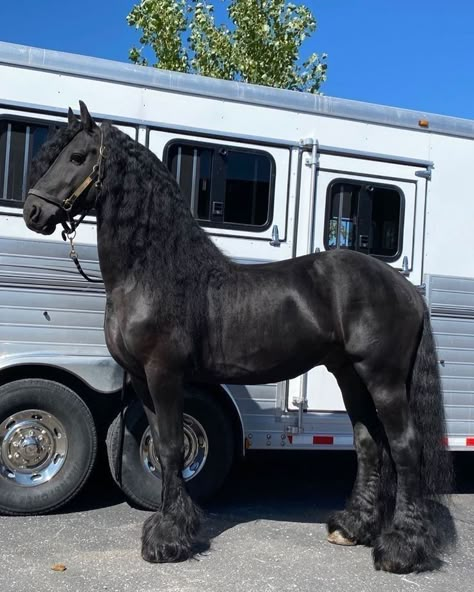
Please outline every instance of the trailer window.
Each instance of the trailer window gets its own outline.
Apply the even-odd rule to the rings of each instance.
[[[268,153],[218,145],[181,143],[171,142],[165,150],[165,159],[170,170],[177,180],[194,217],[203,225],[256,230],[265,230],[271,224],[274,184],[274,161]]]
[[[367,184],[362,184],[339,180],[329,186],[327,199],[326,214],[325,249],[344,248],[363,252],[386,259],[396,258],[401,251],[401,244],[403,212],[403,194],[397,187]]]
[[[0,204],[21,207],[27,193],[28,175],[32,159],[51,132],[58,128],[55,124],[43,124],[21,121],[11,121],[3,119],[0,122]]]

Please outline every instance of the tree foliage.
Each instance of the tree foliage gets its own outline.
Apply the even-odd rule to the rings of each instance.
[[[134,47],[129,52],[130,59],[135,63],[147,65],[148,61],[142,54],[150,47],[156,57],[152,66],[182,72],[190,72],[218,78],[242,81],[302,91],[317,92],[326,78],[326,54],[312,54],[302,63],[300,56],[301,45],[316,30],[316,21],[310,10],[302,5],[298,6],[283,0],[227,0],[228,23],[215,24],[214,5],[204,0],[141,0],[131,11],[127,18],[129,25],[137,28],[141,33],[140,48]]]

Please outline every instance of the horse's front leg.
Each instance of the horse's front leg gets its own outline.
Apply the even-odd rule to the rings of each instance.
[[[200,513],[187,492],[182,475],[184,460],[183,415],[183,404],[184,394],[180,378],[176,376],[164,376],[155,372],[147,372],[147,379],[149,396],[142,398],[152,434],[154,446],[160,462],[162,474],[162,502],[161,509],[149,517],[144,523],[142,538],[142,557],[148,562],[176,562],[185,560],[193,556],[193,540],[199,528],[200,522],[199,517]],[[142,382],[142,394],[145,387]]]

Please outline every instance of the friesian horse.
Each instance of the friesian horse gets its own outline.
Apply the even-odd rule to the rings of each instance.
[[[444,450],[445,421],[437,360],[427,307],[417,289],[397,271],[373,257],[343,249],[317,253],[275,263],[252,265],[237,264],[223,254],[194,220],[173,176],[151,151],[108,123],[97,125],[81,101],[79,120],[69,108],[68,125],[43,146],[32,166],[30,189],[24,207],[24,220],[30,229],[48,236],[59,224],[77,226],[74,217],[95,208],[100,267],[106,291],[105,337],[111,355],[130,375],[134,389],[143,402],[162,469],[162,508],[144,521],[141,556],[149,562],[179,561],[193,556],[193,541],[199,527],[200,513],[188,494],[183,479],[183,394],[186,383],[256,384],[291,379],[322,363],[336,376],[353,428],[358,467],[354,488],[345,509],[332,515],[328,522],[328,540],[340,544],[372,545],[375,568],[400,573],[438,568],[444,541],[433,506],[447,490],[451,475],[450,454]]]

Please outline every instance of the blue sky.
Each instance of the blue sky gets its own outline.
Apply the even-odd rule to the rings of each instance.
[[[456,0],[449,2],[438,0],[336,0],[317,1],[309,0],[304,3],[310,7],[318,21],[318,30],[303,47],[302,57],[314,51],[328,53],[328,80],[322,90],[327,95],[390,105],[474,119],[474,0]],[[126,24],[126,16],[134,4],[133,0],[82,0],[78,2],[63,0],[2,0],[0,27],[0,40],[69,52],[126,61],[129,47],[138,42],[138,33]]]

